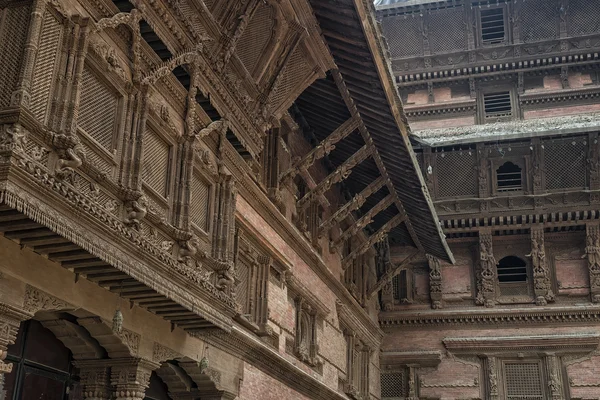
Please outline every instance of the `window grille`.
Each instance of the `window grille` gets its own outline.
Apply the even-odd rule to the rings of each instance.
[[[385,36],[388,40],[392,57],[407,57],[423,55],[423,48],[422,35],[420,26],[421,22],[419,18],[407,18],[403,16],[385,17],[382,22],[383,31]]]
[[[381,373],[381,393],[382,399],[391,398],[397,398],[402,397],[407,395],[406,384],[405,382],[406,378],[406,374],[402,371],[403,372],[385,373]]]
[[[403,270],[393,278],[393,283],[394,299],[401,301],[408,298],[408,288],[407,271]]]
[[[477,172],[476,167],[477,157],[476,152],[465,150],[461,151],[457,151],[441,152],[436,154],[436,162],[434,174],[437,174],[437,184],[436,197],[441,198],[448,197],[471,196],[476,196],[478,192]]]
[[[208,231],[208,216],[210,201],[210,187],[197,171],[192,177],[192,181],[190,205],[190,216],[192,223],[196,225],[199,228],[206,232]]]
[[[497,170],[497,188],[498,192],[504,192],[517,191],[522,190],[522,169],[517,165],[511,162],[507,162],[500,166]]]
[[[261,57],[267,49],[275,28],[273,8],[266,3],[261,2],[243,34],[240,40],[240,45],[236,47],[238,55],[248,72],[256,77],[254,72]]]
[[[445,9],[438,11],[431,12],[429,16],[429,40],[432,53],[445,53],[459,50],[467,49],[467,36],[465,28],[465,12],[463,7],[457,7],[453,9]]]
[[[0,31],[0,54],[2,54],[3,70],[0,76],[0,109],[9,106],[12,93],[16,89],[19,75],[20,67],[24,45],[27,36],[30,13],[30,6],[25,5],[15,8],[6,8],[0,11],[1,30]]]
[[[510,92],[506,91],[507,92],[487,93],[483,95],[484,107],[484,113],[486,119],[491,118],[500,118],[511,117],[513,114],[512,108],[511,97]]]
[[[162,196],[166,198],[170,162],[169,158],[170,152],[170,147],[168,143],[160,137],[157,133],[150,129],[146,129],[143,141],[143,168],[142,173],[143,181]]]
[[[568,12],[567,12],[569,36],[580,36],[595,33],[600,31],[600,18],[598,18],[598,7],[597,2],[588,0],[570,0],[569,5]]]
[[[540,400],[544,399],[544,394],[542,380],[541,366],[538,362],[530,363],[507,363],[504,365],[506,392],[506,396],[507,400]]]
[[[504,8],[495,8],[493,9],[489,9],[481,10],[480,16],[481,18],[481,33],[482,43],[485,45],[491,45],[503,43],[505,40],[505,27]]]
[[[587,166],[586,160],[587,146],[583,143],[583,139],[565,141],[556,143],[544,143],[546,189],[551,190],[571,188],[583,188],[587,186],[586,178],[587,174],[586,172]]]
[[[521,25],[522,33],[521,38],[526,43],[535,42],[544,40],[557,38],[559,35],[558,12],[557,11],[560,7],[555,0],[530,0],[522,3],[521,20],[528,22]]]

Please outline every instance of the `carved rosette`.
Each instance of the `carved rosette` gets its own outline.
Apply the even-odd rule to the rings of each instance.
[[[531,252],[527,257],[531,257],[533,268],[534,291],[537,305],[545,305],[550,301],[554,301],[555,296],[552,290],[548,264],[545,253],[544,233],[543,228],[532,228],[531,233]]]
[[[491,232],[480,232],[479,238],[480,264],[478,291],[476,300],[477,304],[492,308],[495,304],[496,286],[496,261],[493,252]]]
[[[431,305],[433,309],[439,309],[443,307],[442,302],[442,278],[440,261],[432,255],[426,255],[428,262],[430,271],[429,275],[430,281],[430,295],[432,303]]]
[[[600,302],[600,226],[597,224],[588,224],[586,227],[586,239],[585,258],[587,255],[590,286],[591,301],[595,303]]]

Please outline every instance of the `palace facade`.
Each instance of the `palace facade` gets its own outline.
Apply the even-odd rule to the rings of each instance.
[[[405,264],[390,266],[388,246],[413,249],[411,260],[426,254],[446,262],[453,262],[410,142],[407,124],[371,1],[357,0],[0,0],[0,359],[0,399],[197,399],[327,399],[380,399],[380,347],[384,335],[378,324],[379,292],[386,290]]]
[[[382,293],[381,329],[385,332],[381,361],[382,399],[475,399],[498,400],[529,399],[599,399],[600,252],[599,97],[600,11],[595,2],[586,0],[502,0],[392,1],[379,1],[377,14],[391,52],[392,68],[410,125],[419,162],[449,245],[457,261],[452,265],[430,256],[410,263]],[[391,263],[398,266],[412,253],[398,245],[391,245]]]

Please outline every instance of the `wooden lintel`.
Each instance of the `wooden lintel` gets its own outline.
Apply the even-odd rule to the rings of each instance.
[[[414,260],[420,257],[424,257],[422,252],[420,250],[416,250],[416,251],[407,257],[400,263],[396,265],[382,276],[374,286],[367,291],[367,298],[370,299],[374,294],[378,292],[398,274],[403,270],[407,268]]]
[[[368,145],[364,145],[364,146],[347,159],[346,161],[333,172],[324,179],[299,200],[297,204],[298,208],[303,208],[311,203],[314,199],[328,191],[333,185],[347,179],[354,167],[362,162],[372,154],[372,147]]]
[[[293,166],[281,176],[280,181],[289,178],[295,177],[301,169],[310,167],[318,160],[328,155],[331,151],[335,149],[335,144],[342,140],[357,129],[359,120],[355,117],[351,117],[330,134],[329,136],[302,158],[293,164]]]
[[[338,246],[350,237],[357,234],[358,232],[372,222],[372,218],[380,212],[384,210],[394,203],[394,196],[390,194],[380,201],[363,216],[359,219],[350,227],[346,230],[336,239],[334,243],[334,247]]]
[[[382,240],[386,234],[399,224],[407,220],[407,216],[399,213],[392,218],[388,221],[371,236],[370,235],[369,239],[360,246],[353,251],[346,257],[342,260],[342,264],[344,271],[351,262],[361,255],[365,253],[376,243]]]
[[[349,202],[347,203],[339,209],[331,216],[319,226],[319,232],[325,231],[331,228],[334,224],[343,221],[352,212],[357,210],[364,205],[366,199],[386,184],[384,177],[380,177],[372,182]]]

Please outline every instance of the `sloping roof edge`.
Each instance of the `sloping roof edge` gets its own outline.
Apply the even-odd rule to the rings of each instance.
[[[365,44],[371,54],[372,70],[377,72],[382,91],[386,97],[381,101],[387,104],[388,110],[379,110],[390,114],[390,119],[394,121],[401,138],[401,147],[406,154],[409,158],[402,166],[404,170],[393,164],[398,158],[393,153],[393,146],[387,146],[390,134],[394,135],[394,132],[388,132],[384,135],[377,134],[374,130],[368,129],[382,158],[394,185],[395,190],[406,211],[412,226],[416,228],[418,238],[426,252],[446,261],[454,263],[454,258],[447,244],[437,215],[420,169],[409,138],[410,130],[394,81],[390,63],[383,46],[375,15],[375,8],[371,0],[341,0],[356,12],[356,19],[360,22]],[[415,215],[419,212],[418,207],[414,207],[414,203],[420,203],[427,211],[427,215]],[[354,79],[344,75],[345,82]],[[365,120],[367,127],[372,124]],[[411,187],[415,190],[407,189],[403,186]],[[405,181],[408,185],[402,185]]]

